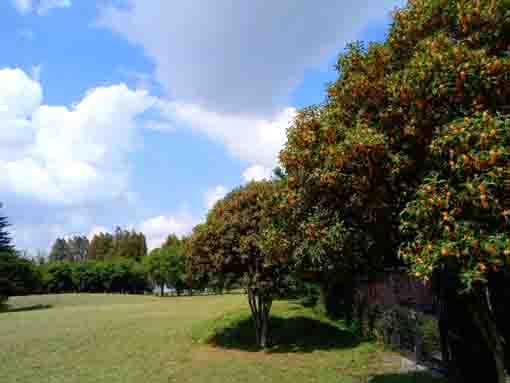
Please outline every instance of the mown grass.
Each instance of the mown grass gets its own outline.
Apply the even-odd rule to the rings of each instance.
[[[371,381],[378,383],[437,382],[426,375],[399,374],[400,360],[397,355],[384,351],[373,342],[362,342],[340,325],[315,316],[312,311],[292,302],[279,302],[275,304],[272,325],[274,346],[262,353],[253,347],[251,324],[244,295],[238,295],[161,298],[139,296],[70,294],[13,298],[9,302],[9,311],[0,313],[0,379],[1,383],[62,382],[68,383],[81,382],[145,382],[149,383],[188,382],[277,382],[281,383],[322,382],[360,382],[369,376],[375,376]]]

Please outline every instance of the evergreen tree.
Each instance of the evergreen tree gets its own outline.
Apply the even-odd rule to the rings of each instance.
[[[50,262],[59,262],[72,259],[71,252],[68,244],[66,240],[62,238],[57,238],[55,242],[52,247],[49,257]]]
[[[70,260],[77,262],[82,262],[86,260],[89,247],[89,239],[85,236],[75,236],[68,240],[67,243],[69,250],[70,256]]]
[[[9,224],[6,217],[0,216],[0,252],[10,252],[14,249],[13,248],[10,235],[7,229],[9,225]],[[2,207],[1,203],[0,207]]]

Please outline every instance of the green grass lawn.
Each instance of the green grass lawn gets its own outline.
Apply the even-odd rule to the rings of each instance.
[[[315,317],[311,311],[294,302],[276,302],[274,306],[273,332],[276,345],[266,352],[254,351],[246,299],[241,295],[206,296],[171,298],[140,296],[70,294],[11,298],[9,311],[0,313],[0,383],[100,382],[110,383],[227,382],[276,382],[280,383],[321,382],[364,382],[352,377],[375,376],[371,381],[377,383],[440,382],[424,375],[399,374],[400,360],[397,355],[383,350],[372,342],[360,342],[350,333],[337,324]]]

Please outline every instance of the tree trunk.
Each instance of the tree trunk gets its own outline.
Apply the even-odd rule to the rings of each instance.
[[[247,290],[249,302],[255,329],[255,333],[257,346],[264,349],[268,347],[269,343],[270,311],[272,303],[272,299],[265,295],[257,294],[253,288],[248,288]]]
[[[164,284],[161,284],[160,288],[161,296],[162,298],[164,294]]]
[[[493,360],[495,364],[497,379],[497,383],[506,383],[505,364],[505,355],[502,335],[498,329],[491,308],[490,299],[487,290],[484,289],[480,291],[476,291],[473,295],[473,301],[471,305],[471,311],[473,316],[474,322],[481,332],[483,338],[492,354]]]

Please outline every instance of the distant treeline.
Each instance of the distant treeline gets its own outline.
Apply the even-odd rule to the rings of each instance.
[[[59,262],[53,262],[41,265],[35,271],[39,273],[40,281],[39,292],[46,293],[63,293],[76,292],[99,293],[109,292],[110,293],[143,293],[151,290],[151,285],[150,280],[142,263],[128,260],[128,261],[111,262],[89,261],[81,263]]]
[[[118,227],[113,234],[109,233],[99,233],[94,236],[91,241],[85,236],[74,236],[68,239],[62,238],[57,238],[51,249],[49,256],[49,261],[54,262],[69,261],[67,262],[102,261],[109,261],[128,260],[141,261],[147,254],[147,246],[144,234],[133,231],[124,230]]]

